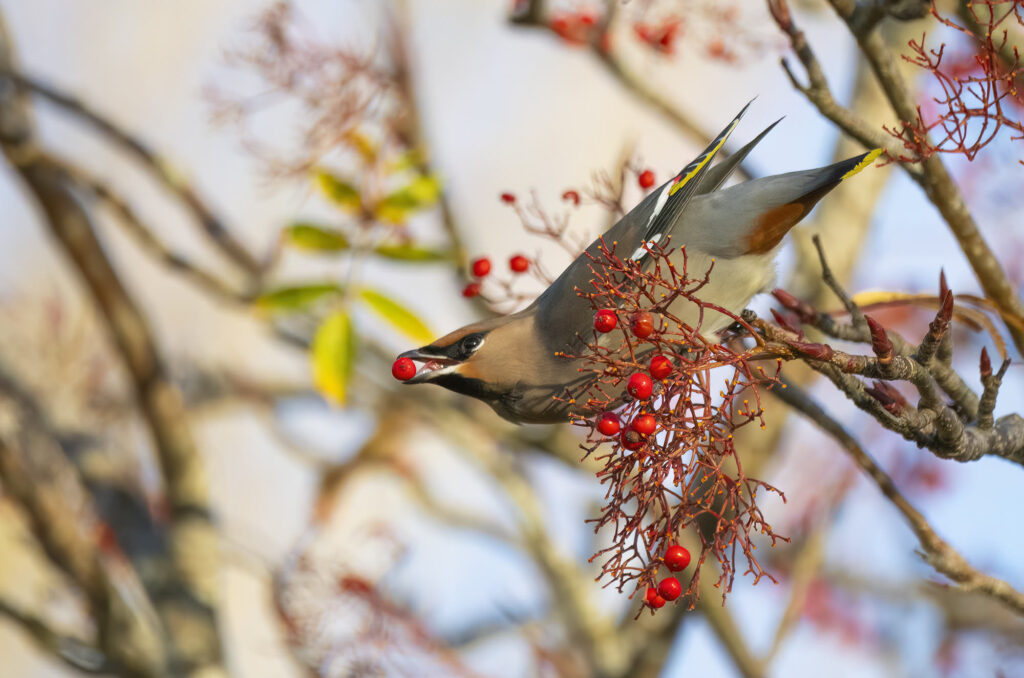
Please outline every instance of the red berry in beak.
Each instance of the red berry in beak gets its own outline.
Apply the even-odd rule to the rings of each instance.
[[[652,434],[657,429],[657,423],[655,418],[649,414],[644,414],[635,418],[631,424],[631,429],[645,436]]]
[[[646,190],[652,187],[655,182],[655,175],[650,169],[642,171],[638,176],[638,182],[641,188]]]
[[[670,571],[677,572],[683,570],[687,567],[691,560],[691,555],[687,549],[678,545],[673,545],[666,550],[664,556],[664,562]]]
[[[594,324],[595,328],[598,332],[605,333],[612,331],[617,325],[617,318],[614,311],[607,309],[601,309],[595,315]]]
[[[491,270],[491,263],[489,259],[484,256],[473,261],[471,265],[473,275],[478,278],[483,277],[489,274]]]
[[[618,433],[621,426],[618,418],[614,413],[608,412],[604,412],[601,416],[597,424],[597,428],[600,433],[606,436],[612,436]]]
[[[651,397],[653,390],[653,383],[651,379],[648,375],[641,373],[634,373],[629,379],[627,386],[627,392],[636,399],[641,400],[646,400]]]
[[[649,312],[644,311],[640,311],[633,314],[630,319],[630,328],[632,333],[637,337],[642,339],[650,336],[654,330],[653,318]]]
[[[672,372],[674,368],[672,362],[666,357],[662,355],[656,355],[651,360],[649,364],[649,372],[652,377],[657,380],[661,380],[669,376]]]
[[[399,358],[393,363],[392,370],[392,376],[396,379],[402,381],[406,381],[415,376],[417,369],[414,361],[409,358]]]
[[[682,587],[678,579],[674,577],[667,577],[660,582],[658,586],[658,592],[661,597],[668,601],[672,601],[678,598],[682,593]]]
[[[517,273],[522,273],[527,271],[529,267],[529,261],[525,256],[519,255],[515,255],[509,259],[509,267],[512,272]]]

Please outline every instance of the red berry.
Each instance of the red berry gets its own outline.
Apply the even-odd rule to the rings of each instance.
[[[577,190],[570,190],[565,191],[562,195],[562,199],[566,201],[572,201],[577,207],[580,203],[580,196]]]
[[[666,550],[664,556],[664,562],[670,571],[677,572],[683,570],[687,567],[691,560],[691,555],[687,549],[678,545],[673,545]]]
[[[501,201],[507,204],[513,204],[516,202],[516,198],[514,194],[506,192],[500,194]]]
[[[614,311],[607,309],[602,309],[595,314],[594,325],[595,328],[598,332],[605,333],[612,331],[617,325],[617,318]]]
[[[647,374],[641,373],[634,373],[629,379],[627,385],[627,392],[633,397],[639,400],[646,400],[651,397],[653,390],[653,383],[651,379]]]
[[[491,263],[489,259],[484,256],[473,261],[471,265],[472,273],[475,277],[483,277],[489,274],[491,270]]]
[[[667,600],[660,595],[656,595],[652,600],[647,601],[648,605],[649,605],[653,608],[658,609],[664,606]]]
[[[672,601],[678,598],[682,593],[682,587],[678,579],[674,577],[667,577],[660,582],[658,586],[658,592],[666,601]]]
[[[643,446],[644,442],[643,436],[630,428],[628,428],[623,430],[620,437],[620,441],[623,448],[631,451],[636,450]]]
[[[650,360],[649,367],[649,373],[654,379],[659,380],[666,378],[673,370],[673,364],[668,358],[663,355],[656,355]]]
[[[658,595],[657,589],[654,587],[648,587],[645,592],[645,601],[650,604]]]
[[[510,270],[516,273],[522,273],[528,271],[530,261],[525,256],[519,255],[515,255],[510,258],[509,263]]]
[[[656,430],[657,426],[656,420],[651,414],[642,414],[634,419],[630,426],[633,430],[642,435],[650,435]]]
[[[655,182],[655,177],[654,172],[648,169],[640,173],[638,177],[638,182],[641,188],[646,189],[644,190],[651,188]]]
[[[394,378],[401,381],[405,381],[410,379],[416,374],[417,370],[416,366],[413,360],[404,357],[398,359],[393,363],[392,370],[392,374]]]
[[[635,336],[642,339],[650,336],[654,332],[653,318],[649,312],[644,311],[640,311],[633,314],[630,319],[630,329]]]
[[[597,424],[597,428],[599,432],[606,436],[612,436],[618,433],[620,429],[620,422],[617,416],[611,412],[605,412],[600,417]]]
[[[479,295],[481,290],[480,283],[472,282],[467,284],[462,291],[462,296],[467,298],[471,298]]]

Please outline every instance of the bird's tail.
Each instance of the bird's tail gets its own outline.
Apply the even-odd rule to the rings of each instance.
[[[860,172],[871,164],[883,153],[883,149],[876,148],[868,152],[839,162],[833,165],[828,169],[834,169],[838,175],[838,181],[843,181]]]

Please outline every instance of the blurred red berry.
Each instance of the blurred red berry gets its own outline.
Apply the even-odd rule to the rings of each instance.
[[[630,425],[633,430],[645,436],[653,433],[657,427],[656,418],[649,414],[642,414],[635,418]]]
[[[509,267],[512,272],[517,273],[522,273],[528,271],[530,262],[524,255],[513,255],[509,261]]]
[[[618,433],[620,429],[620,422],[617,416],[611,412],[605,412],[600,417],[597,424],[597,428],[599,432],[606,436],[612,436]]]
[[[476,277],[483,277],[489,274],[491,270],[491,263],[489,259],[485,257],[482,257],[475,260],[471,263],[472,274]]]
[[[651,188],[655,183],[655,176],[652,170],[647,169],[640,173],[638,177],[638,182],[641,188],[646,189],[644,190]]]
[[[668,358],[663,355],[656,355],[650,360],[649,367],[649,374],[655,379],[660,380],[665,378],[671,374],[674,368],[672,363]]]
[[[678,545],[673,545],[666,550],[664,556],[664,562],[670,571],[677,572],[683,570],[687,567],[691,560],[691,555],[687,549]]]
[[[623,430],[620,436],[620,441],[623,448],[631,451],[636,450],[642,447],[644,443],[644,439],[642,435],[630,428],[628,428]]]
[[[627,385],[627,392],[633,397],[639,400],[645,400],[651,397],[653,390],[653,384],[651,379],[647,374],[641,373],[634,373],[629,379]]]
[[[417,370],[415,363],[409,358],[399,358],[393,363],[392,370],[392,374],[395,379],[403,381],[410,379],[416,374]]]
[[[500,196],[501,201],[507,204],[513,204],[516,202],[516,198],[514,194],[507,192],[503,192]]]
[[[595,315],[594,324],[595,328],[598,332],[605,333],[612,331],[617,325],[617,318],[614,311],[607,309],[601,309]]]
[[[476,297],[480,294],[481,288],[480,284],[475,282],[471,282],[466,285],[462,291],[462,296],[468,298]]]
[[[658,592],[666,601],[672,601],[678,598],[682,593],[682,586],[678,579],[674,577],[667,577],[660,582],[658,586]]]
[[[642,339],[650,336],[654,332],[653,316],[648,312],[644,311],[640,311],[633,314],[630,319],[630,329],[635,336]]]
[[[562,199],[565,201],[571,201],[577,206],[579,205],[581,200],[578,192],[574,190],[566,190],[562,195]]]

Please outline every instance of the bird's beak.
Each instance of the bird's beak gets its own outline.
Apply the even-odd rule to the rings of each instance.
[[[451,372],[461,364],[459,361],[443,356],[433,354],[422,349],[414,349],[401,354],[398,358],[408,358],[418,362],[423,363],[415,375],[402,383],[409,384],[427,383],[438,376]]]

